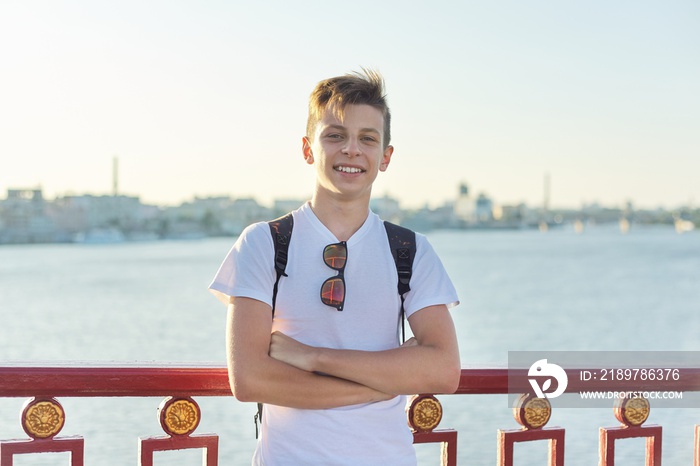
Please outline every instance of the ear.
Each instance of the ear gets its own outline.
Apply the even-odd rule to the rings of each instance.
[[[310,165],[314,163],[313,155],[311,147],[311,143],[308,137],[304,136],[302,139],[302,148],[303,156],[307,164],[311,164]]]
[[[384,151],[383,153],[382,160],[380,164],[379,170],[383,172],[386,171],[389,165],[394,150],[393,146],[389,145]]]

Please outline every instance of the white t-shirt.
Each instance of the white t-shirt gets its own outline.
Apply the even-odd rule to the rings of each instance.
[[[324,304],[319,300],[322,282],[338,273],[324,263],[322,254],[325,246],[339,241],[316,217],[309,205],[305,204],[295,212],[285,277],[280,279],[272,331],[279,331],[308,345],[345,349],[376,351],[398,347],[400,300],[397,289],[397,273],[384,226],[380,218],[371,212],[363,225],[347,242],[348,254],[345,270],[346,296],[343,312]],[[253,463],[269,466],[288,465],[416,465],[416,460],[405,412],[405,397],[400,396],[388,401],[321,410],[303,410],[265,404],[262,432]],[[223,262],[210,287],[213,293],[226,304],[229,296],[249,297],[272,305],[272,292],[276,276],[274,268],[274,245],[268,224],[263,222],[249,226],[241,235]],[[445,304],[451,307],[458,303],[457,294],[442,264],[425,237],[417,233],[411,288],[405,299],[406,317],[430,305]]]

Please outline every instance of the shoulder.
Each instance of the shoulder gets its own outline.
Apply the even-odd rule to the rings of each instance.
[[[240,235],[237,241],[239,247],[269,248],[273,247],[273,241],[271,231],[268,222],[257,222],[246,227]]]
[[[424,256],[426,255],[431,256],[435,256],[437,255],[434,249],[427,236],[421,233],[416,233],[416,245],[417,255]]]
[[[255,237],[265,235],[270,236],[270,228],[268,222],[256,222],[246,227],[241,234],[241,237]]]

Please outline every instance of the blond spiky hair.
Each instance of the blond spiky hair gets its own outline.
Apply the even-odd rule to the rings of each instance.
[[[350,104],[366,104],[378,109],[384,117],[384,126],[383,143],[385,148],[390,144],[390,127],[391,117],[385,93],[385,86],[383,77],[377,71],[362,68],[362,72],[354,72],[324,80],[318,83],[312,92],[309,99],[309,109],[306,133],[308,138],[312,140],[316,126],[321,119],[324,111],[329,108],[338,119],[342,121],[345,107]]]

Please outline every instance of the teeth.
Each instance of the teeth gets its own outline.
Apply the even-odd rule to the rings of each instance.
[[[335,169],[346,173],[359,173],[363,171],[362,169],[351,167],[340,166]]]

